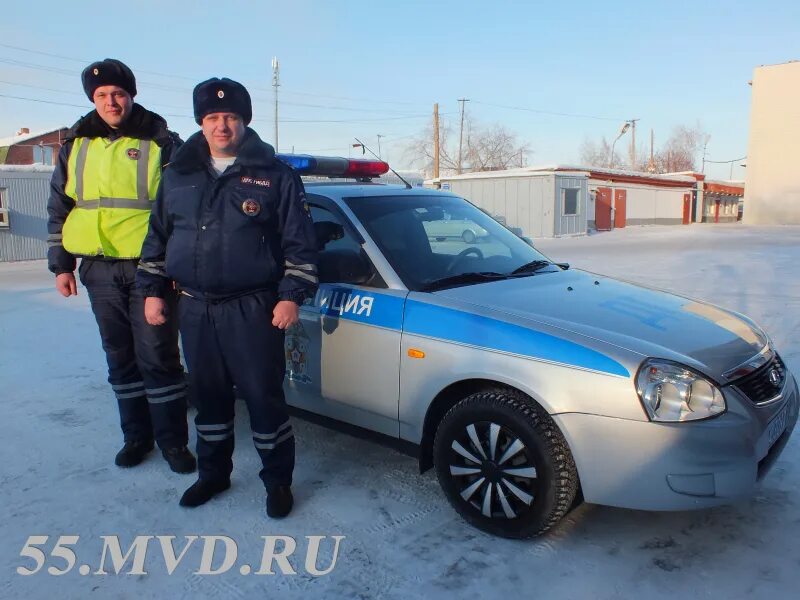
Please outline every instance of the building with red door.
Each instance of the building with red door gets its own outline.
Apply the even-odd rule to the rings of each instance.
[[[589,230],[603,231],[627,226],[688,224],[694,221],[698,194],[698,181],[692,174],[658,175],[624,170],[566,165],[544,166],[447,176],[428,182],[434,186],[454,192],[496,217],[503,217],[508,226],[521,228],[526,236],[539,237],[585,234]]]

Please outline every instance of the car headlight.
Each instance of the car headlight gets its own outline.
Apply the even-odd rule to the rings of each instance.
[[[658,360],[648,360],[642,366],[637,375],[636,382],[637,392],[651,419],[655,421],[668,422],[682,422],[708,418],[724,412],[726,408],[724,397],[719,389],[704,377],[682,365]]]

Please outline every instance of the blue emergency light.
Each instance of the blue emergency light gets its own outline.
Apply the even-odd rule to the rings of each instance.
[[[277,153],[275,157],[292,167],[301,175],[325,176],[329,177],[365,179],[378,177],[389,171],[388,163],[378,160],[348,159],[336,157],[325,157],[297,154],[287,154]]]

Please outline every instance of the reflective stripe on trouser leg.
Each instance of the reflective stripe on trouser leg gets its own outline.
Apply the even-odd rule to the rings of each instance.
[[[288,416],[282,385],[285,372],[284,332],[272,325],[272,312],[277,299],[274,293],[260,292],[211,307],[217,334],[225,366],[237,388],[238,396],[247,403],[254,443],[262,462],[262,468],[259,474],[267,490],[276,485],[291,485],[295,456],[295,442]]]
[[[164,298],[168,308],[168,314],[173,316],[164,324],[159,326],[148,325],[144,317],[144,298],[138,290],[131,294],[130,305],[131,328],[133,332],[137,364],[144,382],[155,439],[161,449],[186,446],[188,441],[188,429],[186,411],[186,383],[178,347],[178,330],[176,304],[176,294],[172,292],[167,293]],[[126,280],[134,281],[137,269],[134,260],[124,266]]]
[[[152,439],[152,428],[147,403],[147,399],[143,381],[139,381],[119,384],[112,382],[112,389],[116,397],[120,416],[120,422],[125,441],[130,441],[146,439]]]
[[[182,295],[178,306],[183,348],[189,372],[188,379],[188,389],[192,404],[197,410],[195,421],[197,436],[196,446],[199,477],[206,480],[228,480],[232,469],[232,457],[234,449],[234,399],[232,382],[225,369],[213,325],[205,303]]]
[[[129,311],[130,287],[120,282],[118,275],[120,267],[116,262],[95,260],[88,262],[84,259],[81,264],[81,272],[86,274],[82,281],[87,290],[91,305],[98,327],[108,367],[108,378],[117,399],[121,427],[125,441],[153,439],[153,429],[144,388],[143,378],[137,364]]]

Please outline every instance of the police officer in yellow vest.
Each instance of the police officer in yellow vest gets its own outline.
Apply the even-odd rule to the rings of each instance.
[[[138,465],[157,442],[172,471],[188,474],[196,469],[196,460],[187,448],[186,385],[179,355],[176,318],[165,326],[150,326],[144,319],[144,299],[134,288],[136,270],[162,171],[174,149],[181,143],[177,135],[169,131],[163,118],[133,102],[137,86],[132,71],[119,60],[107,59],[90,64],[82,73],[83,89],[96,108],[73,125],[62,148],[52,180],[48,209],[48,267],[56,276],[56,289],[65,297],[78,294],[75,278],[76,257],[82,257],[78,276],[87,290],[108,363],[109,380],[118,402],[124,445],[114,460],[120,468]],[[175,307],[174,293],[167,298],[169,307]]]

